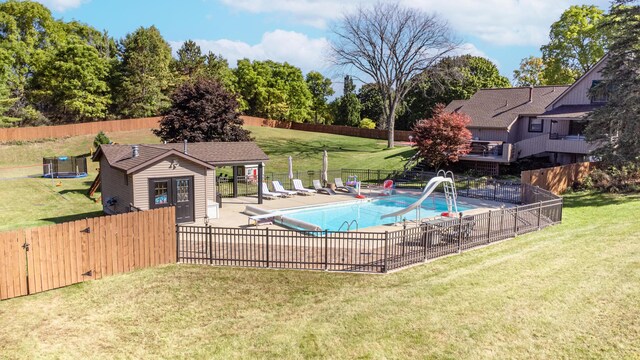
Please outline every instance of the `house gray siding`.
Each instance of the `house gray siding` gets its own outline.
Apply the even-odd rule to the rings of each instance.
[[[104,156],[100,158],[100,168],[102,203],[105,213],[110,214],[124,213],[129,211],[129,204],[132,203],[132,199],[131,176],[120,170],[111,167],[108,163]],[[115,205],[109,206],[107,203],[113,199],[117,200],[116,201]]]
[[[505,129],[498,129],[476,128],[469,128],[472,134],[472,139],[482,140],[491,141],[501,141],[508,142],[508,131]]]
[[[565,94],[563,94],[551,108],[556,108],[563,105],[573,105],[590,104],[591,102],[588,93],[592,85],[593,80],[602,80],[603,77],[601,73],[607,62],[608,61],[602,61],[591,71],[582,78],[571,88],[567,90]]]

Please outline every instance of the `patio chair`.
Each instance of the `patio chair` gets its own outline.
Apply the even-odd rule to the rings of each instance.
[[[303,182],[299,179],[293,179],[293,184],[294,190],[296,190],[298,194],[303,195],[312,195],[316,193],[317,193],[317,191],[312,189],[305,188],[302,183]]]
[[[293,196],[297,194],[297,192],[295,191],[286,190],[279,181],[275,180],[273,182],[272,180],[273,187],[276,193],[282,194],[287,197]]]
[[[268,187],[266,182],[263,182],[262,185],[262,193],[263,197],[270,199],[279,198],[283,197],[284,195],[282,194],[269,191]]]
[[[336,193],[335,191],[330,188],[323,188],[319,180],[313,180],[313,184],[314,188],[317,192],[322,193],[329,195],[335,195]]]
[[[336,190],[338,190],[349,193],[353,194],[357,193],[357,190],[353,187],[344,185],[341,178],[335,178],[334,181],[336,186]]]

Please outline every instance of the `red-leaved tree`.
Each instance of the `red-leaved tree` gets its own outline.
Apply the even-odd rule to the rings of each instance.
[[[415,145],[417,148],[418,156],[426,161],[433,168],[438,169],[453,162],[457,162],[461,156],[470,153],[470,141],[472,137],[471,133],[467,128],[471,120],[469,116],[463,113],[456,112],[450,113],[445,111],[445,105],[441,104],[437,104],[434,109],[433,115],[431,118],[418,121],[412,129],[415,137]]]

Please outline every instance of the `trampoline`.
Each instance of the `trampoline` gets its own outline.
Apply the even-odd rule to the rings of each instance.
[[[87,158],[85,157],[59,156],[61,157],[51,157],[43,158],[43,177],[48,178],[81,178],[87,176]]]

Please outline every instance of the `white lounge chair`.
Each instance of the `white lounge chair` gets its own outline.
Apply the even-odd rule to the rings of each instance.
[[[341,191],[350,193],[354,194],[358,192],[357,191],[354,187],[349,186],[345,186],[342,181],[341,178],[335,178],[334,181],[336,186],[336,190],[340,190]]]
[[[279,198],[285,196],[282,194],[269,191],[268,187],[266,182],[262,182],[262,193],[263,197],[267,198],[271,198],[271,199],[275,198]]]
[[[297,192],[284,189],[284,188],[280,182],[276,180],[275,180],[273,181],[272,182],[273,186],[276,193],[282,194],[287,197],[292,196],[297,194]]]
[[[336,194],[335,191],[329,188],[323,188],[319,180],[313,180],[313,185],[315,190],[320,193],[324,193],[328,195],[334,195]]]
[[[293,179],[293,184],[294,190],[295,190],[301,195],[312,195],[316,193],[317,193],[317,191],[312,189],[305,188],[302,183],[303,182],[299,179]]]

